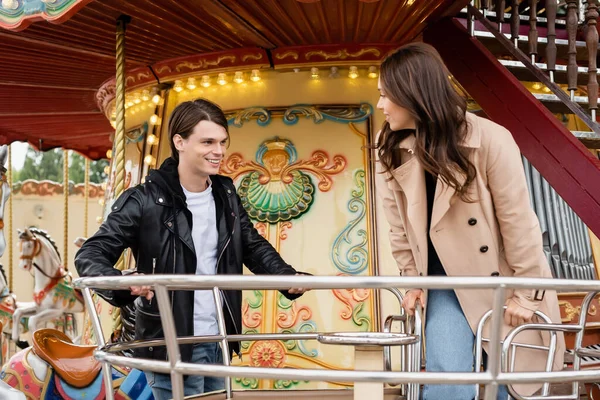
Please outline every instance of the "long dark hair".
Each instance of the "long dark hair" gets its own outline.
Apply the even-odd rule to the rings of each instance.
[[[437,51],[429,45],[417,42],[408,44],[398,49],[384,60],[380,69],[380,82],[387,97],[395,104],[406,109],[415,120],[416,130],[392,131],[387,120],[383,125],[377,145],[379,158],[384,168],[384,172],[392,170],[400,166],[399,143],[413,132],[416,136],[415,155],[426,171],[438,176],[447,184],[453,188],[461,198],[467,200],[467,189],[476,176],[475,167],[468,157],[468,150],[460,145],[467,132],[466,109],[467,111],[466,97],[459,94],[450,81],[449,73]],[[462,183],[452,172],[458,172],[466,179]]]
[[[198,99],[191,101],[187,101],[180,104],[175,108],[170,116],[168,126],[169,137],[172,155],[175,160],[179,160],[178,152],[173,141],[174,135],[179,134],[184,139],[188,138],[197,124],[202,121],[211,121],[223,127],[229,137],[229,133],[227,120],[221,108],[214,103],[204,99]]]

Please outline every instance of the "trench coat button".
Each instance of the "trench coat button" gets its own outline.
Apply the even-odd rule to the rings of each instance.
[[[167,223],[168,227],[172,227],[172,222],[169,222]]]
[[[164,199],[163,201],[163,198],[158,198],[158,202],[161,203],[163,203]]]
[[[496,277],[500,275],[499,272],[495,271],[496,272],[492,272],[491,275],[491,276]]]
[[[420,271],[419,276],[423,276],[423,273],[421,272]]]
[[[230,194],[231,192],[231,190],[229,189],[227,189],[227,193]]]
[[[468,224],[472,226],[477,224],[477,219],[473,218],[471,218],[468,220]]]
[[[151,353],[153,351],[153,347],[149,347],[148,349]]]
[[[485,245],[480,247],[480,252],[485,253],[489,250],[489,247]]]

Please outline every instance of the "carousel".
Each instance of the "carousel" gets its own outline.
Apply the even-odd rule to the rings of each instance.
[[[436,283],[400,278],[387,241],[387,225],[374,192],[373,138],[384,117],[376,111],[378,67],[389,51],[409,41],[424,41],[436,47],[450,70],[453,82],[469,94],[469,111],[489,118],[509,128],[521,150],[532,203],[540,221],[546,255],[557,280],[563,325],[551,325],[543,314],[530,328],[566,333],[568,352],[564,372],[539,371],[547,383],[534,399],[592,399],[600,393],[600,318],[596,294],[599,290],[600,236],[600,127],[596,121],[598,89],[596,74],[598,6],[595,1],[510,1],[330,0],[234,1],[2,0],[0,7],[1,66],[0,89],[0,143],[26,141],[40,151],[59,147],[79,152],[91,160],[110,158],[100,223],[125,189],[143,183],[145,176],[171,154],[166,126],[171,111],[181,102],[205,97],[225,109],[232,139],[220,172],[234,180],[243,205],[259,233],[291,264],[316,276],[292,281],[316,289],[291,302],[276,291],[282,282],[248,276],[244,280],[216,277],[209,281],[130,277],[121,280],[77,279],[66,245],[70,234],[68,190],[64,190],[64,231],[13,225],[12,174],[10,146],[0,149],[0,162],[3,167],[0,220],[7,215],[0,238],[0,255],[6,248],[5,267],[0,275],[2,358],[0,397],[10,399],[152,399],[143,369],[172,373],[175,398],[182,398],[178,383],[184,374],[227,376],[227,389],[205,398],[354,398],[419,399],[420,384],[441,382],[449,376],[422,372],[421,318],[408,318],[400,306],[403,289]],[[218,289],[244,289],[242,336],[222,332],[215,338],[175,338],[166,290],[214,289],[218,305]],[[132,343],[135,308],[114,309],[94,294],[93,289],[127,287],[133,283],[155,285],[170,361],[155,363],[130,357],[132,347],[152,344]],[[241,342],[241,355],[222,366],[193,366],[180,363],[177,341]],[[481,371],[454,378],[487,388],[480,393],[490,399],[499,378],[515,383],[541,379],[512,372],[509,361],[516,345],[507,339],[495,354],[499,369],[490,375]],[[12,280],[17,267],[33,275],[35,284],[30,298]],[[488,288],[499,291],[504,283],[448,279],[448,287]],[[125,272],[135,268],[132,255],[126,250],[115,267]],[[490,337],[481,336],[473,361],[480,366],[481,343],[496,341],[493,329]],[[480,322],[493,325],[500,308]],[[62,255],[52,237],[63,237]],[[548,283],[530,280],[531,288]]]

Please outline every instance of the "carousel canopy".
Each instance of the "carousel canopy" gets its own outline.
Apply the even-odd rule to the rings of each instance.
[[[129,15],[131,20],[127,27],[127,69],[155,83],[161,83],[162,76],[157,71],[169,70],[169,60],[180,60],[188,56],[217,55],[229,51],[254,51],[266,68],[274,68],[285,64],[286,53],[298,63],[298,53],[310,51],[334,62],[351,56],[383,58],[382,49],[388,49],[416,38],[428,24],[446,15],[453,15],[469,2],[446,0],[247,0],[242,2],[234,0],[127,0],[2,0],[0,4],[0,110],[0,144],[26,140],[41,150],[57,147],[73,149],[95,159],[103,157],[111,146],[110,137],[113,131],[102,105],[102,99],[107,90],[106,82],[111,80],[115,73],[115,29],[117,17]],[[362,46],[367,44],[380,47],[370,54]]]

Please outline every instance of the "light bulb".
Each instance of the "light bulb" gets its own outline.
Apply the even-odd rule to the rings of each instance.
[[[157,144],[158,140],[157,136],[156,136],[153,134],[149,134],[147,137],[147,142],[149,145],[153,145]]]
[[[201,79],[201,85],[206,88],[211,86],[211,84],[210,77],[207,75],[203,75]]]
[[[150,93],[148,89],[142,91],[142,93],[141,98],[143,102],[149,101],[150,97]]]
[[[244,81],[244,79],[243,72],[239,71],[236,71],[235,74],[233,81],[238,84],[243,83]]]
[[[161,101],[162,99],[160,95],[158,94],[157,94],[152,97],[152,102],[153,102],[158,105]]]
[[[217,82],[219,85],[223,85],[227,84],[226,74],[224,73],[219,73],[218,76]]]
[[[358,68],[355,66],[351,66],[349,70],[349,75],[348,73],[349,78],[354,79],[358,78],[359,74],[358,73]]]
[[[109,159],[113,158],[112,157],[112,151],[110,148],[108,151],[107,149],[106,156]]]
[[[368,70],[368,77],[372,79],[374,79],[378,77],[377,67],[373,66],[370,66]]]
[[[140,104],[142,100],[141,99],[141,94],[138,92],[137,92],[133,94],[133,102],[136,104]]]
[[[184,88],[183,84],[181,80],[175,80],[173,88],[177,93],[181,92]]]
[[[257,69],[253,69],[251,73],[250,80],[254,82],[257,82],[261,80],[260,71]]]
[[[155,161],[155,158],[150,154],[148,154],[148,155],[144,157],[144,162],[145,164],[150,166],[154,165]]]
[[[190,77],[187,81],[186,86],[189,90],[194,90],[196,87],[196,82],[195,78]]]
[[[318,78],[319,80],[319,69],[315,67],[312,67],[311,70],[311,79],[317,80]]]
[[[157,116],[159,115],[153,114],[150,118],[150,120],[149,120],[152,125],[160,125],[161,121],[161,118]]]

